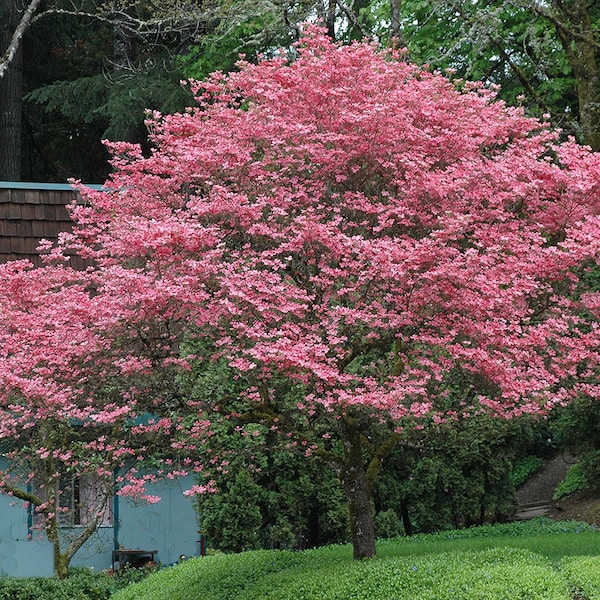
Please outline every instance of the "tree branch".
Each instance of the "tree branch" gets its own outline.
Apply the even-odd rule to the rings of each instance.
[[[600,43],[593,38],[576,31],[570,26],[549,10],[543,7],[540,3],[534,2],[521,3],[513,1],[509,3],[518,8],[524,8],[528,9],[551,22],[557,29],[565,34],[573,40],[578,40],[590,45],[600,50]]]
[[[386,441],[378,446],[367,467],[365,475],[366,483],[369,493],[371,493],[376,479],[380,472],[385,459],[389,457],[393,450],[399,443],[401,439],[400,435],[396,433],[392,433]]]
[[[31,24],[33,17],[38,8],[41,3],[41,0],[31,0],[12,36],[11,40],[6,51],[0,59],[0,78],[2,78],[7,71],[11,62],[12,62],[16,55],[19,48],[20,42],[24,34]]]
[[[500,40],[493,38],[492,42],[500,54],[516,75],[527,92],[546,113],[552,113],[551,109],[537,93],[532,83],[528,77],[524,69],[521,67],[509,56]]]
[[[171,16],[160,18],[147,19],[147,20],[137,18],[124,12],[113,12],[109,14],[97,13],[74,10],[52,8],[45,11],[32,20],[34,22],[43,17],[51,14],[58,15],[66,15],[76,17],[84,17],[108,24],[113,26],[118,24],[125,31],[133,35],[145,36],[149,35],[153,36],[168,32],[188,30],[192,24],[194,29],[198,29],[202,20],[199,15],[186,14],[185,17]],[[202,18],[206,15],[202,14]]]
[[[30,492],[27,492],[21,488],[7,484],[2,484],[1,489],[2,493],[6,495],[11,496],[18,499],[36,506],[43,504],[44,500],[37,495]]]

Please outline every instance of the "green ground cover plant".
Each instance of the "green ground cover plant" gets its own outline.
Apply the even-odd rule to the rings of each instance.
[[[600,543],[600,532],[589,524],[576,521],[556,521],[544,518],[525,521],[475,527],[429,534],[419,534],[409,537],[403,537],[380,541],[378,545],[378,556],[402,556],[473,550],[482,550],[501,547],[522,548],[542,555],[555,562],[565,556],[596,554]]]
[[[511,480],[514,486],[518,487],[524,484],[529,478],[543,467],[544,463],[544,459],[538,456],[528,455],[517,460],[513,465],[511,475]]]
[[[114,594],[110,600],[181,600],[196,597],[205,600],[386,600],[398,600],[486,600],[519,599],[570,600],[574,598],[600,598],[600,558],[587,563],[600,544],[600,532],[587,524],[576,522],[556,522],[545,518],[529,521],[379,541],[377,558],[364,561],[352,561],[352,548],[348,545],[334,545],[302,552],[284,551],[259,551],[230,555],[221,554],[187,561],[180,565],[160,571],[144,580]]]
[[[70,569],[68,578],[62,580],[57,577],[45,578],[22,578],[0,577],[0,600],[108,600],[114,592],[144,578],[148,572],[140,569],[128,569],[121,573],[111,577],[105,573],[96,573],[86,568]]]
[[[553,495],[553,500],[557,500],[562,497],[569,495],[577,491],[589,489],[590,485],[585,473],[580,463],[577,463],[570,467],[564,480],[557,487]]]
[[[561,568],[563,576],[568,582],[576,598],[583,598],[586,600],[596,600],[600,599],[600,556],[582,556],[580,557],[568,557],[561,561]]]

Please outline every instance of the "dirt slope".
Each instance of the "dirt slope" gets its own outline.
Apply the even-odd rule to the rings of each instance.
[[[517,492],[517,498],[521,506],[533,504],[549,504],[549,509],[545,514],[553,519],[562,520],[574,520],[583,521],[600,527],[600,492],[586,491],[574,493],[557,501],[552,501],[552,496],[557,486],[564,478],[568,469],[575,461],[574,457],[560,454],[547,462],[544,468],[521,487]]]

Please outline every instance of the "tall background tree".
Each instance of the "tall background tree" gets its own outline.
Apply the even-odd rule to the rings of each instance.
[[[503,0],[468,3],[451,0],[416,2],[402,1],[401,11],[403,32],[413,60],[440,68],[453,68],[458,76],[501,85],[501,96],[512,104],[521,104],[535,114],[551,113],[555,125],[562,127],[596,150],[600,148],[600,84],[598,75],[600,43],[598,24],[600,12],[596,4],[579,0],[540,2],[533,0]],[[385,36],[386,30],[382,17],[387,14],[388,4],[374,2],[367,13],[376,26],[378,35]]]
[[[23,80],[23,52],[21,47],[17,46],[14,50],[10,69],[0,77],[0,178],[7,180],[20,180],[21,174],[21,143]],[[18,0],[3,0],[0,4],[0,52],[4,52],[11,44],[20,20],[19,8],[20,4]],[[9,56],[5,56],[2,60],[7,60]]]
[[[107,157],[101,146],[101,138],[140,141],[146,137],[143,125],[145,109],[176,110],[185,106],[179,82],[183,75],[176,62],[176,54],[201,35],[212,19],[210,8],[192,3],[184,6],[165,1],[147,6],[132,2],[99,3],[89,0],[78,5],[60,0],[43,4],[35,0],[27,4],[14,0],[8,0],[0,7],[2,12],[0,83],[3,87],[1,111],[3,142],[0,146],[0,164],[6,164],[2,178],[64,181],[71,176],[97,182],[102,181],[108,172]],[[45,107],[45,115],[39,109],[39,105]]]
[[[83,3],[76,10],[67,2],[17,4],[15,0],[5,0],[4,47],[8,47],[27,8],[32,9],[12,65],[2,58],[0,72],[18,79],[19,63],[24,52],[25,81],[23,91],[17,91],[21,83],[2,83],[11,92],[2,95],[4,104],[22,102],[24,111],[23,149],[18,151],[17,118],[10,117],[12,151],[5,143],[0,146],[7,162],[22,153],[22,178],[63,181],[70,176],[100,183],[109,171],[99,141],[101,137],[139,141],[144,137],[144,109],[179,110],[186,104],[177,82],[187,75],[202,79],[215,69],[231,71],[241,52],[252,62],[258,53],[268,54],[297,40],[302,22],[320,18],[334,40],[371,39],[383,45],[407,46],[411,60],[438,68],[455,68],[458,77],[502,85],[501,96],[512,104],[521,104],[533,115],[551,114],[554,123],[596,149],[598,143],[598,8],[581,0],[542,3],[531,0],[498,0],[470,3],[445,0],[441,2],[398,0],[248,2],[244,0],[212,0],[200,3],[174,3],[166,0],[143,6],[135,2]]]

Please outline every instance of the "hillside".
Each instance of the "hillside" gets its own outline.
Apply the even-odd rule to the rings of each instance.
[[[600,527],[600,492],[588,490],[574,493],[557,501],[552,501],[552,496],[557,486],[564,478],[568,470],[576,461],[572,456],[560,454],[547,461],[543,469],[526,482],[517,492],[517,497],[521,507],[518,513],[518,518],[525,518],[543,515],[558,520],[573,520],[582,521]],[[526,509],[531,506],[540,507],[536,510]]]
[[[582,491],[563,498],[553,503],[548,515],[558,520],[573,520],[582,521],[600,527],[600,492],[586,491]]]

